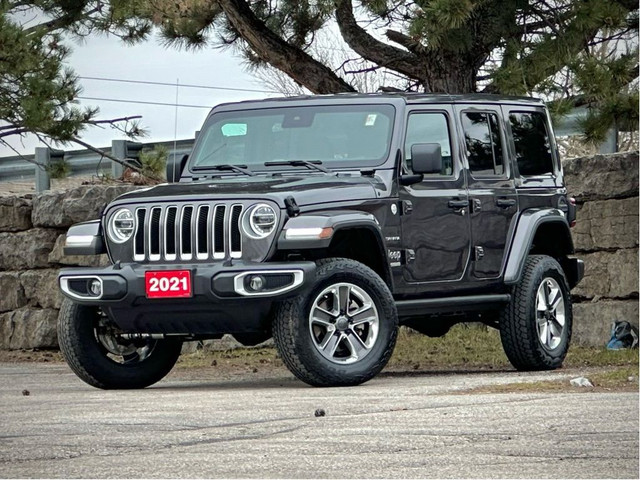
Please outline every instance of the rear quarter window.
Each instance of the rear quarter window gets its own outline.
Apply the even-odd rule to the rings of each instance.
[[[515,148],[517,163],[520,175],[525,176],[549,175],[554,173],[554,166],[553,157],[551,151],[552,148],[547,127],[545,115],[539,112],[510,112],[509,117]]]

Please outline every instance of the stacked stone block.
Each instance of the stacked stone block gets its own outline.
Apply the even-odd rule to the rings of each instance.
[[[67,256],[63,254],[64,237],[69,226],[75,223],[98,218],[105,205],[119,195],[136,187],[125,185],[111,186],[84,186],[65,192],[49,192],[36,196],[30,194],[20,197],[0,197],[0,349],[41,348],[57,348],[56,327],[58,313],[62,299],[57,286],[57,273],[60,268],[75,266],[93,266],[107,263],[106,255],[97,257],[85,256]]]
[[[57,348],[56,323],[61,301],[56,279],[58,270],[65,267],[107,265],[106,256],[65,256],[62,249],[66,231],[72,224],[98,218],[103,208],[118,195],[139,187],[119,185],[115,186],[84,186],[64,192],[49,192],[35,196],[0,197],[0,349],[39,348]],[[638,325],[638,152],[602,155],[567,160],[564,164],[565,178],[570,193],[578,202],[578,220],[573,232],[577,255],[586,262],[585,278],[574,291],[574,341],[581,344],[603,346],[608,341],[611,322],[618,320],[626,320]]]
[[[585,263],[585,278],[574,290],[574,337],[577,342],[590,345],[605,345],[610,336],[611,324],[616,321],[628,321],[638,327],[638,235],[639,231],[638,174],[638,152],[626,152],[612,155],[599,155],[568,160],[564,163],[565,179],[570,194],[576,198],[578,206],[577,223],[572,232],[577,254]]]

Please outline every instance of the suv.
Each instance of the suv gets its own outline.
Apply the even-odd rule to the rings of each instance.
[[[480,95],[344,94],[264,100],[220,105],[213,109],[197,138],[191,155],[169,161],[166,184],[124,194],[108,205],[99,220],[73,225],[66,236],[66,255],[109,253],[111,267],[64,269],[58,278],[65,297],[58,328],[60,347],[71,368],[84,381],[98,388],[141,388],[157,382],[171,370],[180,355],[182,341],[214,339],[230,333],[243,345],[255,345],[272,337],[283,361],[296,377],[313,386],[357,385],[379,374],[392,354],[399,325],[404,324],[428,336],[442,336],[457,322],[478,321],[499,329],[504,349],[513,366],[520,370],[554,369],[562,366],[573,330],[570,291],[583,277],[583,262],[570,257],[574,252],[570,229],[575,219],[575,205],[568,196],[546,106],[536,99]]]

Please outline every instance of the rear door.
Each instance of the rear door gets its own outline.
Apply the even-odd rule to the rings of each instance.
[[[510,229],[518,211],[518,198],[516,192],[513,173],[508,158],[506,128],[500,107],[464,105],[456,105],[456,112],[469,173],[468,184],[470,205],[472,272],[472,277],[480,279],[499,278],[505,260],[506,248]]]

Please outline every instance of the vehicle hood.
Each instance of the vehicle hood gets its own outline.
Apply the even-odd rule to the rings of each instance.
[[[123,204],[143,202],[198,201],[213,199],[261,199],[274,201],[283,209],[286,197],[293,197],[299,206],[304,206],[353,200],[364,200],[376,198],[376,188],[373,186],[381,180],[357,174],[289,176],[231,176],[213,179],[158,185],[150,188],[132,191],[121,196],[115,201],[119,204]]]

